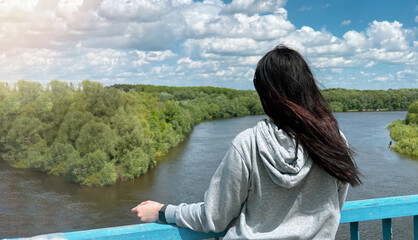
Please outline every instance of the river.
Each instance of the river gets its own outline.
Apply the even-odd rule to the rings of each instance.
[[[196,126],[190,136],[178,146],[172,149],[159,163],[157,167],[135,180],[119,183],[113,186],[98,188],[89,188],[68,183],[62,178],[22,169],[11,168],[6,162],[0,159],[0,237],[30,236],[55,232],[81,230],[135,224],[140,221],[129,210],[142,201],[150,199],[166,203],[177,204],[183,202],[189,203],[201,201],[210,179],[234,136],[245,129],[253,126],[265,116],[250,116],[240,118],[202,122]],[[386,126],[396,119],[404,119],[406,112],[371,112],[359,113],[335,113],[342,131],[357,153],[356,160],[362,175],[363,185],[349,190],[347,201],[354,200],[416,194],[418,193],[418,161],[407,158],[388,149],[390,138]],[[393,230],[395,239],[413,239],[412,217],[393,219]],[[371,221],[360,223],[360,236],[365,239],[381,239],[381,221]],[[337,234],[337,239],[348,239],[348,224],[341,224]]]

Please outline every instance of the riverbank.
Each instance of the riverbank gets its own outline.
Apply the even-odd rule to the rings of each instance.
[[[418,159],[418,100],[409,106],[406,116],[405,120],[397,120],[391,123],[387,128],[389,129],[391,138],[396,141],[391,148],[395,151],[415,159]]]

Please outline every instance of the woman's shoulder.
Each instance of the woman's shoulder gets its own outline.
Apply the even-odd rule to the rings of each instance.
[[[237,145],[248,143],[252,142],[251,141],[255,136],[255,129],[257,125],[256,126],[249,128],[246,129],[240,132],[240,133],[236,135],[232,141],[233,144],[239,144]]]
[[[249,128],[242,131],[234,137],[233,141],[231,141],[235,143],[242,142],[246,142],[252,138],[254,137],[254,130],[253,128]]]
[[[250,151],[252,147],[256,140],[256,129],[261,122],[265,121],[266,120],[261,120],[253,127],[245,129],[235,136],[235,137],[232,141],[232,145],[233,145],[240,151],[244,151],[242,152],[249,151]]]

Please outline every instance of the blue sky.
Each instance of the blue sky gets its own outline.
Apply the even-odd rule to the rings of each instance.
[[[0,0],[0,80],[12,84],[20,79],[39,82],[45,84],[53,79],[70,82],[77,84],[86,78],[107,85],[126,83],[180,86],[215,86],[242,89],[253,89],[252,80],[255,66],[262,55],[278,44],[285,44],[301,52],[311,66],[318,81],[326,88],[377,89],[418,88],[418,5],[417,1],[337,0],[332,1],[320,0],[313,1],[293,0],[204,0],[200,1],[184,0],[69,0],[50,1],[42,0]]]
[[[372,21],[387,21],[391,22],[396,21],[402,23],[404,28],[412,28],[417,27],[417,22],[415,22],[415,18],[418,14],[417,8],[418,2],[411,0],[394,1],[380,0],[342,0],[332,1],[320,0],[314,1],[292,0],[287,2],[285,7],[288,11],[288,18],[297,28],[307,25],[315,29],[320,29],[324,28],[338,37],[342,37],[345,32],[349,30],[364,31]],[[341,22],[350,20],[350,25],[341,26]]]

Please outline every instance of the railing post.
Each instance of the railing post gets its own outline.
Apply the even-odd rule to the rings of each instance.
[[[359,230],[359,223],[357,222],[350,222],[350,239],[353,240],[358,240],[360,239]]]
[[[414,240],[418,240],[418,215],[415,215],[413,218],[413,225],[414,231],[413,229],[414,233]]]
[[[382,226],[383,236],[383,240],[389,240],[393,239],[392,226],[392,219],[390,218],[385,218],[387,219],[382,219]]]

